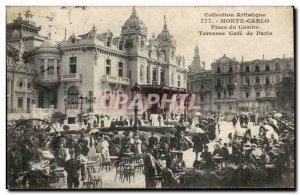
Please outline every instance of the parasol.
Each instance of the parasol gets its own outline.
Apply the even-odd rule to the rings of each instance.
[[[96,133],[101,131],[98,129],[93,129],[91,130],[90,130],[89,134],[91,134]]]
[[[282,117],[282,114],[280,113],[276,113],[274,116],[278,118]]]
[[[189,131],[191,133],[199,133],[203,134],[204,132],[201,128],[197,127],[193,127],[189,129],[186,130]]]

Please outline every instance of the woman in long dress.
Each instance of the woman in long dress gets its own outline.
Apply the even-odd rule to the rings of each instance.
[[[91,161],[96,161],[97,159],[97,155],[95,145],[95,141],[92,136],[91,136],[89,140],[89,150],[87,156],[88,160]]]

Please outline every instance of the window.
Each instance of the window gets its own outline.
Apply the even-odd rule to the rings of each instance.
[[[147,71],[146,69],[147,73],[146,75],[147,81],[147,83],[150,83],[150,66],[147,66]]]
[[[275,65],[275,70],[278,71],[280,70],[280,65],[281,64],[277,63]]]
[[[23,81],[19,81],[18,84],[19,88],[23,88],[24,84]]]
[[[131,70],[129,70],[129,77],[131,80]]]
[[[44,72],[44,61],[45,63],[44,59],[41,59],[40,62],[40,72],[43,76]]]
[[[68,117],[68,124],[75,124],[76,122],[76,118],[74,117]]]
[[[219,78],[217,78],[217,86],[221,86],[221,79]]]
[[[76,73],[77,71],[77,57],[70,57],[69,60],[69,65],[70,73]]]
[[[23,97],[18,97],[18,108],[23,108]]]
[[[221,70],[219,66],[217,68],[217,73],[221,73]]]
[[[123,51],[123,41],[120,41],[119,44],[119,50]]]
[[[250,79],[251,78],[247,77],[245,79],[246,84],[249,85],[250,85]]]
[[[233,95],[233,91],[229,91],[229,97],[232,97]]]
[[[48,70],[47,74],[50,75],[54,75],[54,59],[48,59],[48,65],[47,72]]]
[[[260,97],[260,92],[256,92],[256,97]]]
[[[60,71],[60,60],[57,60],[57,75],[59,75]]]
[[[248,66],[246,66],[245,72],[250,72],[250,67]]]
[[[30,89],[31,87],[31,83],[29,81],[27,84],[27,88]]]
[[[123,62],[119,62],[118,73],[118,75],[119,77],[123,77]]]
[[[233,85],[233,77],[229,77],[229,85]]]
[[[270,94],[270,91],[266,91],[266,96],[270,96],[271,92]]]
[[[218,111],[219,110],[221,110],[221,105],[219,103],[217,106]]]
[[[255,65],[255,72],[260,72],[259,65]]]
[[[109,107],[110,105],[110,91],[106,91],[106,98],[105,103],[106,107]]]
[[[164,72],[165,72],[164,68],[161,68],[160,72],[161,84],[162,85],[164,85],[165,81]]]
[[[155,66],[152,71],[152,74],[153,82],[156,82],[157,80],[157,70]]]
[[[270,85],[270,77],[266,77],[266,85]]]
[[[178,77],[178,87],[181,87],[181,78],[179,74]]]
[[[122,109],[123,105],[122,103],[124,99],[123,95],[122,94],[124,93],[120,92],[119,91],[120,101],[118,107],[120,109]]]
[[[106,46],[109,47],[111,47],[111,37],[107,37],[107,42]]]
[[[233,72],[233,67],[231,66],[229,66],[229,72]]]
[[[278,74],[276,77],[276,83],[280,83],[280,76]]]
[[[246,94],[246,98],[249,98],[249,92],[244,93]]]
[[[255,82],[257,84],[261,83],[260,82],[260,78],[258,77],[256,77]]]
[[[111,73],[111,60],[110,59],[106,59],[106,75],[110,75]]]
[[[221,93],[219,91],[217,94],[217,98],[221,98]]]
[[[75,86],[71,86],[68,90],[68,108],[71,109],[78,109],[78,102],[79,94],[78,90]]]
[[[270,71],[270,67],[269,64],[266,64],[265,67],[266,71]]]

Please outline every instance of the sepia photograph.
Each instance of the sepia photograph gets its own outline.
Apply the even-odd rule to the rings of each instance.
[[[6,50],[6,189],[11,190],[151,190],[195,190],[278,189],[296,190],[295,153],[296,142],[295,137],[296,89],[294,20],[295,9],[291,6],[176,6],[23,6],[6,6]]]

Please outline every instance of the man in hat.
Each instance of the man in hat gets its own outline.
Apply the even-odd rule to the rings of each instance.
[[[174,132],[171,132],[170,143],[170,149],[172,150],[177,148],[178,143],[178,139],[175,135]]]
[[[157,174],[157,172],[155,164],[155,159],[152,155],[151,152],[152,148],[147,148],[147,150],[143,151],[144,153],[142,157],[143,158],[144,166],[144,172],[145,178],[146,188],[155,188],[155,177]]]
[[[155,135],[154,137],[154,132],[152,132],[151,135],[150,139],[149,137],[149,142],[148,146],[151,148],[155,148],[153,147],[156,146],[158,143],[158,139]]]
[[[177,186],[179,182],[180,181],[176,180],[173,172],[171,168],[172,164],[173,163],[169,160],[166,160],[166,167],[163,169],[162,174],[162,188],[173,188]]]
[[[118,131],[114,131],[113,134],[113,145],[120,145],[121,141],[121,140],[118,134]]]
[[[73,150],[70,150],[69,153],[71,158],[67,161],[65,163],[65,170],[67,173],[67,184],[69,189],[76,188],[78,188],[79,184],[79,175],[78,171],[79,171],[81,167],[80,164],[81,164],[79,160],[77,159],[75,159],[75,154]]]
[[[161,136],[159,144],[160,144],[160,148],[162,149],[164,154],[167,152],[167,149],[169,145],[169,139],[166,137],[165,132],[162,132],[162,136]]]
[[[129,137],[130,133],[125,131],[126,132],[123,132],[124,137],[121,139],[121,153],[129,152],[130,148],[131,143],[130,145],[130,143],[131,139]]]

